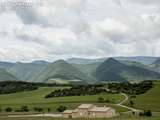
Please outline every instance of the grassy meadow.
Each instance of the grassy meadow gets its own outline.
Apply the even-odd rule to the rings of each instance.
[[[26,92],[20,92],[11,94],[1,95],[0,96],[0,105],[3,111],[6,107],[10,107],[14,109],[12,110],[16,110],[20,108],[21,106],[26,105],[28,106],[31,112],[33,111],[34,107],[40,107],[44,109],[46,112],[49,107],[51,110],[51,112],[56,112],[57,108],[61,105],[67,106],[69,110],[75,108],[82,103],[91,103],[103,105],[111,106],[117,109],[118,112],[126,111],[126,109],[119,107],[110,103],[98,103],[98,98],[102,96],[104,99],[108,99],[109,100],[113,103],[117,103],[123,100],[124,98],[125,97],[119,94],[104,94],[94,95],[88,96],[90,95],[82,96],[63,97],[52,98],[46,99],[43,97],[52,91],[53,91],[57,89],[62,89],[65,87],[42,87],[37,90]]]
[[[134,100],[133,98],[133,100],[135,104],[135,106],[134,104],[135,108],[146,110],[157,111],[155,112],[160,112],[160,82],[155,82],[154,85],[154,87],[146,93],[142,95],[137,96]]]
[[[122,116],[118,117],[112,118],[97,119],[99,118],[91,119],[80,118],[72,119],[73,120],[159,120],[159,119],[158,115],[157,117],[145,117],[131,116]],[[60,119],[57,118],[45,117],[46,118],[42,117],[29,117],[25,118],[27,117],[21,118],[15,118],[11,117],[13,118],[4,117],[0,117],[0,120],[18,120],[16,119],[21,120],[72,120],[70,119],[65,119],[61,118],[63,119],[58,118]]]

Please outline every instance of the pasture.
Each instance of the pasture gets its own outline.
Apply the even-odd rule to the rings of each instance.
[[[135,106],[134,104],[135,108],[146,110],[152,110],[150,111],[160,112],[160,82],[154,82],[154,84],[153,88],[146,93],[141,95],[139,95],[134,99],[133,100],[135,104]]]
[[[56,112],[57,109],[60,105],[67,106],[68,109],[72,109],[83,103],[92,103],[102,105],[102,106],[105,105],[114,107],[119,112],[126,111],[126,109],[114,105],[116,103],[118,103],[124,99],[124,96],[123,96],[119,94],[104,94],[92,95],[80,96],[62,97],[50,98],[46,99],[43,97],[52,91],[59,89],[62,89],[67,87],[42,87],[37,90],[26,92],[21,92],[10,94],[4,95],[0,95],[0,106],[4,112],[4,110],[6,107],[10,107],[14,109],[12,110],[16,110],[25,105],[29,107],[30,112],[34,111],[34,107],[39,107],[43,108],[46,113],[48,108],[52,109],[51,110],[51,112]],[[102,97],[111,101],[111,103],[98,103],[98,98],[101,97]],[[113,102],[114,104],[112,104]]]

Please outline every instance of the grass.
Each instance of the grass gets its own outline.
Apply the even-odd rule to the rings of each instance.
[[[140,109],[145,110],[149,110],[157,112],[160,112],[160,82],[155,82],[154,85],[154,87],[146,93],[142,95],[139,95],[134,99],[133,100],[135,104],[134,107]]]
[[[72,119],[66,119],[60,118],[62,119],[58,118],[60,119],[56,118],[44,117],[31,117],[27,118],[29,117],[25,118],[27,117],[21,118],[12,118],[4,117],[0,117],[0,120],[154,120],[159,120],[160,118],[159,116],[149,117],[145,117],[131,116],[122,116],[113,118],[97,119],[99,118],[91,119],[87,119],[83,118],[83,119],[82,118]]]
[[[60,105],[64,105],[68,107],[68,109],[72,109],[75,108],[82,103],[92,103],[102,105],[106,104],[105,105],[113,107],[119,112],[126,111],[126,109],[122,108],[112,104],[102,103],[104,104],[97,103],[98,98],[101,96],[106,99],[108,99],[113,102],[116,103],[117,103],[123,100],[125,98],[119,94],[103,94],[95,95],[87,96],[89,95],[83,96],[79,96],[65,97],[61,97],[46,99],[43,97],[52,91],[56,90],[57,89],[62,89],[65,87],[42,87],[37,90],[33,91],[25,92],[20,92],[12,94],[4,95],[0,95],[0,105],[3,110],[7,107],[10,107],[14,109],[15,110],[19,109],[21,106],[26,105],[29,107],[30,111],[33,111],[34,107],[42,107],[46,112],[48,108],[50,108],[52,112],[56,112],[56,110]]]

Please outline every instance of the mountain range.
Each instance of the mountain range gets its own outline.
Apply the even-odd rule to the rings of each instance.
[[[92,83],[96,83],[112,81],[121,82],[127,81],[154,80],[160,80],[160,58],[156,57],[145,57],[141,56],[139,57],[119,57],[107,58],[91,59],[75,58],[71,58],[67,60],[59,60],[54,62],[40,61],[35,61],[28,63],[17,62],[17,63],[4,62],[0,62],[0,81],[5,80],[18,80],[34,82],[59,83]]]

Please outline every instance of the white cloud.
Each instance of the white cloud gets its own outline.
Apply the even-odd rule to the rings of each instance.
[[[159,47],[160,43],[160,15],[159,13],[160,5],[158,0],[143,0],[141,1],[123,0],[58,0],[45,0],[41,6],[37,5],[27,8],[22,9],[22,8],[1,9],[0,16],[0,60],[20,61],[28,61],[36,59],[42,59],[53,60],[58,58],[75,57],[92,57],[117,56],[146,55],[159,55],[160,49]]]

